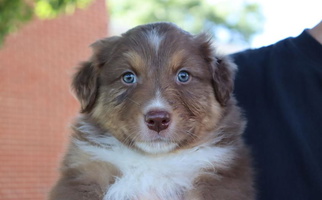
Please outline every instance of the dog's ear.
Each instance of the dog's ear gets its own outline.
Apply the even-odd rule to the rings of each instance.
[[[234,76],[235,78],[236,65],[231,62],[227,57],[217,57],[215,62],[213,66],[212,65],[213,71],[213,85],[217,100],[222,106],[226,106],[232,94],[234,87]]]
[[[76,74],[74,75],[72,83],[72,87],[81,105],[81,112],[86,113],[90,112],[94,105],[98,96],[99,84],[99,74],[100,70],[104,64],[108,62],[112,55],[116,45],[115,44],[120,37],[109,37],[111,38],[106,38],[98,41],[92,44],[91,46],[93,50],[93,54],[89,61],[82,63],[79,68]]]
[[[211,37],[206,34],[201,34],[195,37],[200,45],[199,47],[201,54],[210,67],[212,75],[212,82],[214,90],[215,95],[217,100],[222,106],[226,106],[232,94],[234,85],[234,79],[236,68],[235,64],[232,63],[228,58],[223,56],[221,57],[215,55],[215,51],[211,39]]]
[[[117,36],[112,36],[114,37],[110,37],[103,39],[97,41],[92,44],[91,45],[93,52],[92,60],[96,67],[97,66],[99,68],[101,67],[110,60],[115,52],[115,49],[118,47],[117,44],[120,40],[121,37]]]
[[[90,111],[94,105],[97,97],[99,83],[98,82],[98,70],[96,66],[94,65],[92,61],[88,61],[81,64],[81,66],[78,71],[75,75],[72,82],[72,86],[81,105],[81,113],[85,113]]]

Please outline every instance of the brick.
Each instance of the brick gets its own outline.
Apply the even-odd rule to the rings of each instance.
[[[70,93],[70,83],[74,68],[79,62],[87,59],[91,52],[89,44],[98,39],[107,36],[107,25],[108,19],[104,0],[95,0],[88,8],[76,11],[73,15],[65,15],[53,20],[43,20],[35,19],[23,27],[17,32],[7,37],[3,46],[0,50],[0,160],[0,200],[45,200],[48,192],[58,177],[57,169],[70,134],[69,125],[78,111],[79,107],[78,103]]]

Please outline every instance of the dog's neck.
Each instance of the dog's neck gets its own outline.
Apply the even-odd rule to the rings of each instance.
[[[130,196],[134,199],[140,198],[137,194],[150,194],[153,196],[145,197],[151,199],[168,199],[167,195],[173,197],[178,195],[178,200],[183,191],[193,188],[193,180],[205,169],[213,169],[218,170],[228,168],[231,164],[235,156],[235,146],[217,147],[210,143],[203,144],[190,149],[177,151],[170,153],[157,155],[145,154],[129,147],[123,144],[115,138],[106,134],[99,136],[92,136],[91,132],[95,131],[96,127],[89,123],[83,122],[82,126],[78,129],[87,135],[87,140],[80,140],[76,138],[72,141],[78,149],[88,156],[91,160],[105,162],[113,165],[121,172],[122,176],[117,178],[115,183],[109,189],[105,199],[114,199],[123,200]]]

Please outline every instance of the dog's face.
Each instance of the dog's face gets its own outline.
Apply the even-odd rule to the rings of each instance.
[[[165,23],[156,23],[137,27],[118,37],[114,37],[101,40],[92,45],[94,53],[91,59],[83,64],[74,78],[73,85],[77,96],[81,103],[83,113],[90,115],[107,133],[112,135],[120,141],[127,145],[147,153],[166,153],[177,149],[188,148],[207,141],[224,113],[225,107],[229,102],[233,84],[232,80],[233,70],[228,61],[223,58],[219,59],[215,57],[209,38],[204,35],[193,36],[171,24]]]

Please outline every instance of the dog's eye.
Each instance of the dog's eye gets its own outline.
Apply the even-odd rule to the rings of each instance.
[[[130,72],[125,72],[127,73],[123,74],[122,78],[123,82],[127,84],[131,84],[136,83],[136,75],[134,73]]]
[[[177,80],[180,82],[185,83],[189,81],[190,79],[190,74],[186,71],[182,70],[184,71],[180,71],[177,76]]]

